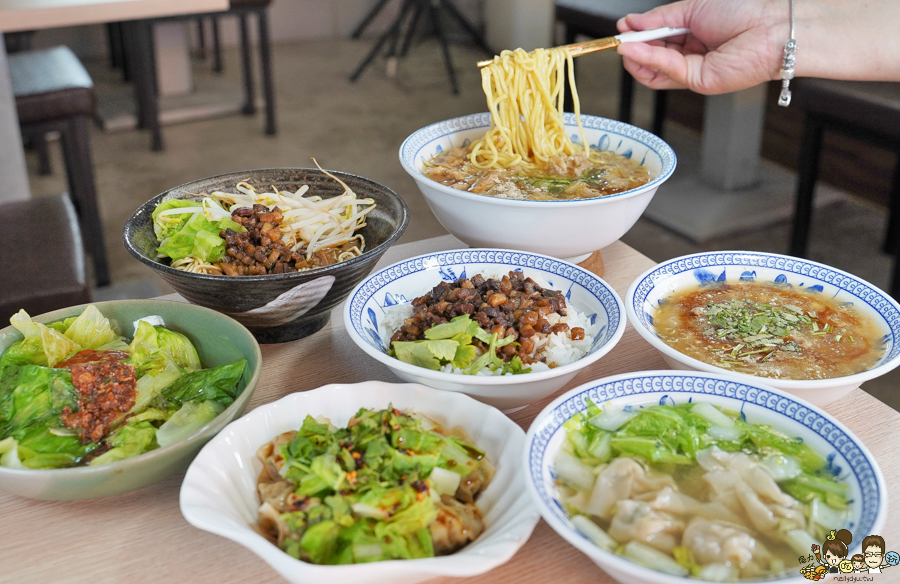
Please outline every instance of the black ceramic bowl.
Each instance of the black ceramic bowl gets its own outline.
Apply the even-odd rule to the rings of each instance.
[[[280,190],[295,191],[304,184],[309,185],[309,193],[326,198],[341,195],[343,187],[318,169],[296,168],[279,168],[242,171],[205,178],[170,189],[142,205],[126,222],[123,235],[125,246],[134,257],[149,266],[190,302],[217,310],[236,319],[249,329],[260,343],[279,343],[302,338],[319,330],[327,323],[330,313],[373,268],[380,257],[403,233],[409,222],[409,210],[404,201],[392,190],[373,181],[347,173],[333,172],[361,198],[374,198],[377,207],[367,215],[366,226],[360,229],[367,245],[361,256],[329,266],[299,272],[258,276],[222,276],[191,273],[169,267],[169,258],[157,259],[157,243],[150,215],[160,202],[173,198],[195,198],[197,193],[209,193],[215,190],[233,192],[238,181],[246,181],[259,190],[269,190],[273,184]]]

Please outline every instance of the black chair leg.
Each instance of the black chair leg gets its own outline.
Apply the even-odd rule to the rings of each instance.
[[[122,44],[121,24],[113,22],[106,25],[107,40],[110,59],[110,69],[118,69],[122,67],[124,58]]]
[[[632,105],[634,90],[634,80],[630,73],[622,65],[620,77],[620,88],[619,109],[618,120],[630,124],[632,120]]]
[[[900,251],[900,153],[898,151],[892,179],[892,187],[889,202],[889,213],[885,237],[882,248],[884,252],[895,255]]]
[[[200,59],[205,60],[207,55],[206,46],[205,23],[205,19],[202,17],[198,17],[197,20],[198,48],[198,52],[197,54]]]
[[[265,130],[265,135],[275,135],[277,130],[275,116],[275,97],[272,67],[271,48],[266,7],[257,11],[257,15],[259,34],[259,46],[261,62],[261,78],[264,96],[266,121]]]
[[[667,92],[664,90],[656,90],[654,97],[654,109],[652,125],[652,133],[659,137],[663,137],[664,124],[666,116],[667,106]]]
[[[253,115],[255,111],[254,86],[251,53],[251,46],[249,34],[249,28],[246,12],[241,12],[238,17],[239,19],[239,26],[242,62],[243,68],[244,96],[244,103],[241,109],[242,113],[246,115]]]
[[[817,179],[820,149],[823,130],[823,123],[813,115],[807,114],[804,120],[804,126],[798,162],[798,177],[796,198],[791,237],[790,241],[789,254],[798,257],[806,257],[810,230],[814,192]]]
[[[83,238],[87,252],[92,256],[96,282],[99,287],[109,285],[110,279],[103,237],[103,230],[97,202],[93,168],[90,150],[90,139],[88,127],[88,118],[84,116],[77,116],[68,120],[61,134],[70,195],[77,209]]]
[[[151,133],[151,150],[160,152],[163,148],[163,143],[159,118],[158,101],[154,79],[155,71],[153,60],[152,25],[150,21],[140,20],[130,22],[126,24],[130,32],[132,53],[134,86],[138,104],[138,114],[139,122],[143,122],[143,126],[149,129]]]
[[[52,174],[52,170],[47,135],[42,133],[33,137],[33,144],[37,152],[39,161],[38,174],[42,176],[48,176]]]
[[[221,43],[220,45],[219,24],[218,17],[214,16],[211,19],[212,40],[213,62],[212,70],[216,73],[222,73],[223,69]]]

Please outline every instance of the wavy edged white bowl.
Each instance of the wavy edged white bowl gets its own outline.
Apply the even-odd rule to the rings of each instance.
[[[636,278],[627,291],[625,305],[629,320],[640,335],[659,351],[669,366],[678,369],[726,373],[747,382],[755,381],[784,390],[821,407],[842,397],[866,381],[885,374],[900,365],[900,305],[884,292],[856,276],[816,262],[773,253],[737,251],[701,253],[679,257],[659,264]],[[883,347],[883,356],[874,367],[858,374],[830,379],[810,380],[775,379],[728,371],[685,355],[660,340],[654,329],[652,312],[672,294],[698,284],[754,281],[802,288],[840,303],[852,303],[855,309],[874,320],[884,333],[880,341]]]
[[[505,411],[523,407],[560,389],[582,369],[608,353],[623,336],[625,325],[623,304],[613,289],[596,275],[576,265],[543,255],[507,250],[485,249],[463,249],[423,255],[398,262],[370,275],[351,292],[344,306],[344,323],[350,336],[364,352],[386,365],[400,378],[446,391],[461,392]],[[485,276],[502,275],[519,268],[527,275],[538,275],[554,288],[564,292],[568,302],[581,312],[596,319],[601,327],[589,352],[579,360],[547,371],[505,376],[463,375],[431,370],[402,362],[386,354],[393,332],[381,325],[386,307],[408,302],[429,291],[441,281],[454,281],[458,278],[480,274]]]
[[[355,384],[332,384],[313,390],[291,394],[277,401],[259,407],[227,426],[205,446],[187,471],[180,493],[181,511],[187,521],[196,527],[230,539],[250,549],[290,582],[296,584],[337,584],[412,583],[439,576],[465,577],[484,573],[507,562],[527,540],[540,518],[524,487],[525,475],[520,463],[525,437],[522,429],[497,410],[463,395],[436,391],[416,384],[393,384],[371,381]],[[320,566],[294,559],[256,533],[251,526],[258,518],[257,477],[262,467],[255,455],[257,449],[280,433],[299,428],[307,414],[324,416],[341,428],[361,407],[385,409],[390,404],[402,410],[409,409],[424,414],[447,428],[462,427],[479,447],[484,449],[497,470],[492,482],[477,500],[488,529],[475,541],[453,555],[426,559],[396,560],[344,566]]]
[[[528,488],[543,518],[561,536],[622,584],[690,584],[704,581],[663,574],[606,551],[593,544],[574,527],[563,510],[554,480],[553,462],[565,438],[564,422],[587,408],[586,397],[598,405],[613,404],[617,406],[667,404],[702,401],[741,413],[748,422],[768,424],[790,436],[799,437],[829,461],[829,469],[850,488],[850,519],[845,527],[855,535],[850,554],[859,549],[862,538],[870,533],[879,533],[886,521],[888,496],[883,476],[874,458],[858,437],[824,411],[785,392],[754,382],[744,383],[732,377],[701,372],[669,371],[644,371],[608,377],[591,382],[570,390],[549,404],[539,415],[528,431],[523,461],[528,473]],[[807,582],[799,573],[798,563],[796,575],[767,581],[783,584]]]
[[[499,198],[457,190],[426,178],[422,173],[423,164],[438,153],[453,147],[465,146],[481,137],[490,127],[490,114],[485,112],[451,119],[430,125],[411,134],[400,147],[399,155],[402,166],[415,180],[436,218],[452,234],[473,247],[496,247],[541,253],[579,263],[592,253],[616,241],[634,225],[661,184],[670,177],[676,166],[676,154],[662,139],[637,127],[610,119],[586,115],[581,116],[586,139],[595,148],[614,152],[645,164],[652,180],[641,187],[613,195],[588,199],[553,201],[526,201]],[[565,113],[564,123],[574,142],[581,143],[574,113]]]

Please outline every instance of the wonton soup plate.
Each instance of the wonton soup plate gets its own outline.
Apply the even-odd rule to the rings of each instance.
[[[826,412],[781,390],[766,386],[754,380],[745,383],[733,377],[702,372],[670,371],[642,371],[599,379],[570,390],[549,404],[538,416],[528,431],[523,459],[528,477],[528,488],[543,518],[562,537],[622,584],[687,584],[707,581],[667,574],[647,567],[600,548],[576,529],[565,512],[556,483],[555,460],[566,438],[564,423],[587,408],[587,399],[604,409],[611,405],[616,408],[703,402],[737,412],[750,424],[767,424],[791,437],[798,437],[829,462],[826,469],[849,488],[849,518],[845,525],[832,528],[847,528],[854,535],[848,557],[859,552],[863,536],[881,532],[886,520],[888,495],[884,478],[877,463],[862,441]],[[793,576],[764,580],[781,584],[799,584],[807,581],[799,572],[805,564],[798,563]]]
[[[583,261],[592,253],[616,241],[634,225],[662,183],[670,177],[676,166],[676,156],[670,147],[658,137],[637,127],[610,119],[581,115],[586,139],[594,148],[619,154],[645,165],[651,178],[648,183],[640,187],[608,196],[584,199],[545,201],[507,199],[458,190],[429,179],[422,172],[424,163],[439,153],[454,147],[466,146],[481,137],[490,127],[490,114],[486,112],[441,121],[416,131],[402,143],[399,154],[402,166],[417,183],[434,215],[449,232],[472,247],[496,247],[541,253],[576,263]],[[581,142],[574,114],[564,113],[564,122],[573,142]]]
[[[351,338],[367,354],[388,367],[403,380],[420,383],[445,391],[460,392],[505,411],[518,409],[558,391],[583,369],[608,353],[623,336],[625,325],[623,306],[617,294],[608,284],[594,274],[578,266],[548,256],[508,250],[484,249],[462,249],[423,255],[401,261],[370,275],[351,292],[344,307],[344,324]],[[452,282],[460,278],[481,274],[486,278],[505,275],[514,270],[522,270],[526,276],[539,276],[553,289],[562,291],[568,304],[587,316],[599,328],[592,345],[585,355],[576,361],[548,370],[515,375],[466,375],[433,370],[403,362],[387,354],[393,331],[384,326],[386,310],[421,296],[443,281]]]
[[[629,320],[640,335],[661,353],[667,364],[676,369],[726,373],[747,383],[760,382],[796,395],[819,406],[823,406],[844,396],[864,382],[885,374],[900,364],[900,305],[886,293],[856,276],[812,261],[771,253],[735,251],[701,253],[675,258],[657,265],[636,278],[627,291],[625,305]],[[874,321],[882,335],[877,341],[884,353],[872,368],[854,375],[825,379],[805,380],[768,378],[730,371],[693,358],[671,347],[659,338],[654,326],[654,311],[674,294],[692,288],[742,282],[755,282],[802,290],[840,304],[852,305],[855,310]]]

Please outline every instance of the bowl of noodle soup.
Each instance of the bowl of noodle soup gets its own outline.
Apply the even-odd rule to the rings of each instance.
[[[866,534],[881,533],[887,517],[887,488],[878,462],[861,440],[830,414],[801,399],[764,384],[706,372],[666,371],[640,371],[594,380],[566,392],[546,406],[529,429],[523,454],[530,494],[548,525],[618,582],[633,584],[682,584],[717,581],[761,581],[797,584],[805,581],[800,568],[819,564],[810,555],[811,544],[821,545],[830,530],[849,529],[853,535],[847,558],[861,550],[860,543]],[[788,444],[804,446],[821,459],[817,477],[826,476],[846,494],[846,509],[836,517],[819,499],[808,503],[784,498],[790,485],[789,473],[780,475],[768,459],[761,464],[750,449],[739,449],[728,454],[709,446],[701,432],[694,464],[650,463],[640,455],[623,455],[627,446],[618,437],[630,434],[629,423],[643,414],[668,413],[674,410],[690,411],[692,415],[709,415],[709,411],[728,412],[738,425],[755,427],[757,440],[765,430]],[[573,470],[581,468],[577,453],[571,456],[572,432],[583,414],[593,415],[597,407],[604,412],[589,423],[613,429],[612,458],[584,477],[590,493],[607,493],[615,503],[611,511],[616,527],[596,509],[580,510],[572,484]],[[632,513],[630,517],[648,529],[629,536],[621,531],[631,510],[644,510],[647,500],[654,510],[648,514]],[[718,519],[710,510],[720,504],[736,514],[731,520]],[[606,481],[633,463],[634,476],[623,473],[613,488],[605,489]],[[666,535],[680,548],[679,562],[670,557],[675,550],[662,551]],[[754,495],[775,480],[781,494]],[[775,517],[773,533],[762,533],[763,523],[770,513]],[[679,508],[662,502],[661,493],[686,503]],[[703,452],[714,452],[722,467],[711,467]],[[663,520],[669,521],[665,533],[651,529]],[[788,509],[803,509],[801,516],[788,519]],[[660,431],[658,444],[668,440]]]
[[[637,127],[610,119],[581,115],[584,137],[593,149],[618,154],[645,167],[650,180],[640,187],[600,197],[556,200],[528,200],[498,197],[470,192],[436,182],[423,173],[426,163],[437,155],[456,147],[467,147],[491,129],[491,113],[485,112],[442,121],[418,130],[403,142],[399,154],[402,166],[415,180],[435,216],[450,233],[473,247],[496,247],[542,253],[577,263],[618,239],[630,229],[641,215],[662,183],[670,177],[676,166],[676,155],[663,140]],[[562,117],[565,128],[574,143],[581,144],[579,127],[574,113],[565,113]]]
[[[449,232],[473,247],[496,247],[542,253],[577,263],[618,239],[633,226],[659,187],[675,170],[675,153],[663,140],[634,126],[594,116],[582,116],[573,71],[572,56],[564,46],[548,49],[504,51],[482,67],[482,83],[488,112],[456,118],[428,126],[410,135],[400,147],[400,160],[405,170],[414,178],[436,217]],[[564,113],[567,85],[573,101],[573,113]]]
[[[237,320],[251,331],[260,343],[286,342],[313,334],[327,324],[332,308],[341,303],[352,288],[372,270],[380,257],[403,233],[409,221],[409,210],[402,198],[389,188],[365,178],[342,172],[328,172],[314,168],[274,168],[233,172],[197,180],[168,190],[143,204],[126,223],[123,235],[125,247],[134,257],[151,268],[189,302],[217,310]],[[280,192],[290,195],[308,186],[306,193],[327,201],[341,196],[347,191],[334,177],[341,180],[359,198],[375,204],[357,230],[364,242],[360,255],[329,265],[291,272],[233,276],[210,273],[197,273],[174,268],[170,259],[159,256],[160,243],[154,230],[153,210],[171,199],[199,200],[204,193],[233,192],[239,183],[260,193],[276,188]]]

